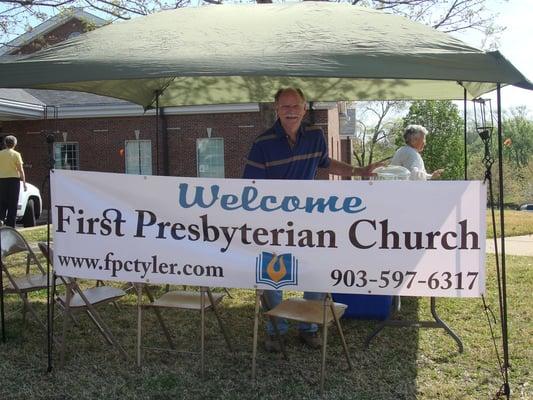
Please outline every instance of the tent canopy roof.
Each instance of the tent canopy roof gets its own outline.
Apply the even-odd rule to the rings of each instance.
[[[0,87],[34,88],[83,91],[125,99],[149,107],[153,105],[156,90],[162,93],[158,104],[165,106],[271,101],[274,93],[280,86],[300,86],[311,101],[399,99],[462,99],[466,88],[469,97],[473,98],[494,89],[497,83],[533,89],[533,85],[498,52],[484,52],[467,45],[451,36],[405,18],[347,4],[303,2],[292,4],[210,6],[172,10],[106,26],[18,60],[4,59],[0,63]]]

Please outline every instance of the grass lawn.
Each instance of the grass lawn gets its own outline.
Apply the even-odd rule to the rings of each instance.
[[[108,304],[99,310],[129,355],[128,361],[107,345],[85,315],[77,316],[79,326],[70,326],[66,366],[48,374],[44,331],[30,318],[26,326],[22,326],[18,298],[11,296],[6,297],[7,327],[7,342],[0,345],[0,399],[183,399],[318,399],[320,352],[308,350],[298,343],[294,330],[289,333],[289,362],[259,348],[258,379],[255,388],[250,380],[254,293],[250,290],[231,289],[233,299],[226,298],[221,307],[222,317],[230,330],[236,353],[228,354],[213,314],[207,313],[207,372],[205,380],[201,380],[199,358],[195,355],[146,352],[142,369],[135,368],[136,311],[135,306],[136,298],[132,293],[120,300],[120,311]],[[437,307],[441,316],[463,340],[466,352],[459,354],[453,340],[441,330],[406,328],[386,328],[372,343],[369,349],[363,348],[364,339],[376,325],[375,321],[345,320],[343,324],[355,369],[349,372],[342,357],[341,345],[335,329],[330,330],[325,399],[491,399],[502,383],[486,316],[481,299],[437,299]],[[514,399],[533,399],[531,369],[533,362],[533,334],[531,292],[533,285],[533,258],[508,256],[508,299],[511,370],[510,381]],[[199,317],[198,313],[170,311],[163,313],[181,349],[192,351],[199,349]],[[429,317],[429,300],[424,298],[403,298],[402,317],[425,319]],[[144,321],[145,343],[154,346],[165,347],[165,341],[153,312],[146,310]],[[487,256],[487,302],[497,316],[498,308],[493,257]],[[45,291],[33,297],[40,315],[45,315]],[[59,314],[55,322],[56,333],[60,333],[63,317]],[[500,350],[499,334],[497,329],[497,346]],[[54,355],[54,363],[59,359],[57,350]],[[37,238],[39,229],[31,232]]]
[[[505,233],[506,237],[511,236],[516,236],[529,234],[533,234],[533,212],[518,211],[512,210],[504,210],[505,228]],[[492,222],[492,216],[490,210],[488,210],[486,219],[487,223],[487,237],[494,237]],[[495,211],[495,216],[497,228],[499,234],[500,215],[499,211]]]

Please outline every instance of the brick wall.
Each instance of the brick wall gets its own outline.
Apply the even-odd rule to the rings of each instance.
[[[349,164],[354,164],[353,159],[354,159],[353,152],[353,139],[349,137],[344,137],[340,139],[341,147],[341,155],[340,159],[345,162]],[[346,179],[351,179],[349,178],[343,178]]]
[[[339,125],[338,112],[336,108],[334,109],[315,111],[314,124],[320,127],[324,130],[328,144],[329,156],[334,159],[341,160],[340,155],[340,148]],[[328,180],[335,180],[340,178],[337,176],[329,175],[322,170],[318,171],[317,179]]]
[[[72,18],[63,24],[29,43],[10,53],[13,55],[30,54],[41,49],[58,43],[68,39],[69,35],[74,32],[78,32],[83,33],[87,31],[87,25],[83,22],[75,18]]]

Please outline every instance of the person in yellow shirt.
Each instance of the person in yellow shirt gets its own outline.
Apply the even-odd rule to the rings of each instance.
[[[0,220],[4,222],[7,226],[15,227],[18,200],[20,189],[20,181],[22,179],[24,191],[27,190],[22,158],[19,152],[14,150],[17,144],[16,136],[9,135],[4,138],[4,143],[6,148],[0,151]]]

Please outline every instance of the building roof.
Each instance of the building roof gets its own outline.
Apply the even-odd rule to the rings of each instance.
[[[18,102],[31,104],[38,105],[46,105],[46,103],[41,101],[39,98],[35,97],[31,94],[29,90],[21,89],[10,89],[0,88],[0,102],[3,100],[9,100],[14,102]]]
[[[5,45],[0,47],[0,56],[4,55],[37,39],[39,36],[44,35],[72,19],[76,19],[89,22],[98,27],[103,26],[109,22],[94,15],[84,11],[80,8],[72,8],[63,12],[62,12],[47,20],[9,42]]]
[[[123,100],[86,93],[65,91],[28,89],[0,89],[0,121],[32,119],[36,120],[44,118],[46,107],[57,107],[57,118],[77,118],[151,116],[155,114],[154,110],[145,111],[141,106]],[[256,102],[245,104],[234,104],[212,105],[181,107],[165,107],[165,115],[204,114],[246,112],[259,112],[259,106]],[[330,104],[322,107],[331,107]]]
[[[43,112],[45,107],[45,103],[33,96],[25,90],[21,89],[4,89],[0,88],[0,121],[4,120],[27,119],[39,119],[43,117]]]
[[[50,90],[26,89],[25,90],[30,96],[35,98],[42,102],[43,104],[57,106],[72,106],[95,105],[102,105],[122,103],[125,104],[132,104],[126,101],[110,97],[101,96],[89,93],[69,91]]]

